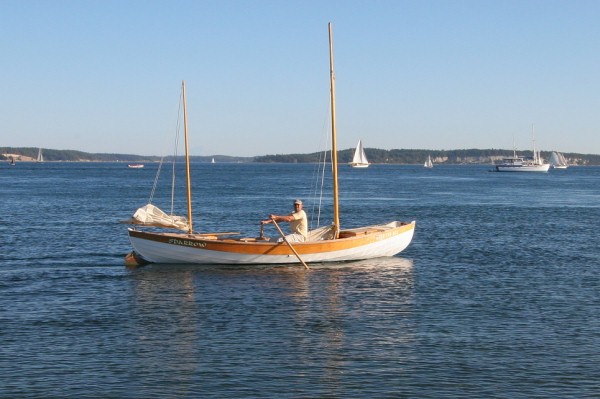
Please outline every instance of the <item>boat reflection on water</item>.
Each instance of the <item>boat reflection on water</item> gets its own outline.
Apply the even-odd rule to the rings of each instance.
[[[416,339],[416,328],[413,318],[414,291],[413,260],[395,257],[384,257],[375,259],[331,264],[311,264],[312,271],[308,272],[298,269],[293,274],[288,267],[278,269],[291,277],[295,290],[288,292],[295,302],[294,319],[296,340],[291,341],[294,350],[298,355],[297,361],[304,365],[316,365],[319,372],[318,378],[332,388],[324,397],[338,397],[342,394],[334,387],[342,387],[356,366],[366,359],[386,361],[392,356],[399,365],[409,361],[410,353]]]
[[[201,340],[200,331],[196,326],[196,317],[200,310],[196,295],[193,270],[180,269],[175,275],[159,269],[145,270],[130,273],[132,286],[132,303],[128,305],[130,328],[128,351],[128,356],[137,357],[138,368],[149,378],[163,378],[165,374],[177,375],[181,384],[187,385],[195,381],[194,373],[200,365],[201,355]]]
[[[394,256],[395,257],[382,257],[378,258],[355,261],[331,263],[317,263],[311,264],[311,269],[334,269],[332,270],[350,268],[356,270],[369,270],[373,269],[380,270],[384,272],[389,269],[397,270],[399,269],[405,271],[412,271],[413,265],[412,259],[408,259]]]
[[[395,257],[342,263],[313,264],[308,272],[301,267],[274,266],[172,265],[150,265],[130,272],[133,305],[129,306],[133,328],[132,344],[145,370],[175,370],[178,376],[195,380],[206,377],[215,378],[215,370],[223,367],[224,358],[231,374],[248,372],[254,363],[289,376],[304,372],[312,378],[328,381],[327,385],[333,387],[356,365],[352,358],[388,358],[392,355],[401,364],[415,340],[416,328],[413,316],[414,297],[413,260]],[[369,342],[376,343],[377,350],[370,347]]]

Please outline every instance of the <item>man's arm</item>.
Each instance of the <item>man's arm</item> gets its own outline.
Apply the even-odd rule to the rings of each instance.
[[[293,215],[286,215],[288,216],[280,215],[270,214],[268,219],[261,221],[261,224],[267,224],[273,222],[273,221],[278,222],[290,222],[296,219],[294,217]]]

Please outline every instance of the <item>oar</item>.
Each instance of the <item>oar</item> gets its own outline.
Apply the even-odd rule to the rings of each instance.
[[[285,235],[277,223],[273,218],[272,221],[275,226],[281,235],[283,239],[287,244],[296,256],[301,263],[303,264],[306,269],[310,269],[306,263],[302,260],[300,256],[289,241],[287,239]]]

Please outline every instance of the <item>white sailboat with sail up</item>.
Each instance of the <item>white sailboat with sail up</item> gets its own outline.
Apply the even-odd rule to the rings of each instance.
[[[358,260],[392,256],[404,250],[411,242],[415,228],[415,221],[404,222],[395,221],[342,230],[340,223],[337,152],[336,148],[335,83],[333,64],[332,28],[329,23],[331,119],[332,148],[331,153],[333,189],[333,224],[310,232],[306,241],[292,244],[286,240],[278,242],[260,238],[231,238],[235,233],[228,232],[218,233],[200,233],[193,230],[192,219],[189,153],[185,99],[185,84],[182,84],[182,90],[186,156],[187,195],[188,213],[187,218],[167,215],[150,204],[138,210],[130,222],[134,224],[180,228],[183,232],[158,232],[142,230],[138,228],[128,228],[128,235],[134,251],[126,257],[126,265],[135,266],[144,262],[163,263],[224,264],[304,264],[314,262],[332,262]]]
[[[42,152],[42,148],[39,148],[38,150],[37,159],[36,157],[36,162],[40,163],[44,162],[43,154]]]
[[[550,163],[553,169],[567,169],[568,167],[568,163],[566,159],[562,153],[558,152],[554,151],[556,152],[552,152],[550,159]]]
[[[431,157],[429,154],[428,157],[424,164],[424,167],[427,168],[433,168],[433,163],[431,159]]]
[[[355,150],[353,157],[353,160],[348,164],[351,166],[355,168],[367,168],[369,165],[369,163],[364,150],[362,143],[363,142],[359,139],[358,143]]]

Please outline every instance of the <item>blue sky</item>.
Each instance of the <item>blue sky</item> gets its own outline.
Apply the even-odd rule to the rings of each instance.
[[[600,1],[544,1],[383,1],[282,1],[111,1],[0,0],[0,146],[25,146],[93,152],[171,155],[182,80],[186,80],[191,147],[193,155],[254,155],[315,152],[324,149],[329,99],[327,23],[333,22],[336,72],[337,118],[340,149],[353,147],[361,137],[366,147],[386,149],[403,148],[425,149],[510,148],[530,149],[533,124],[537,149],[600,154]]]

